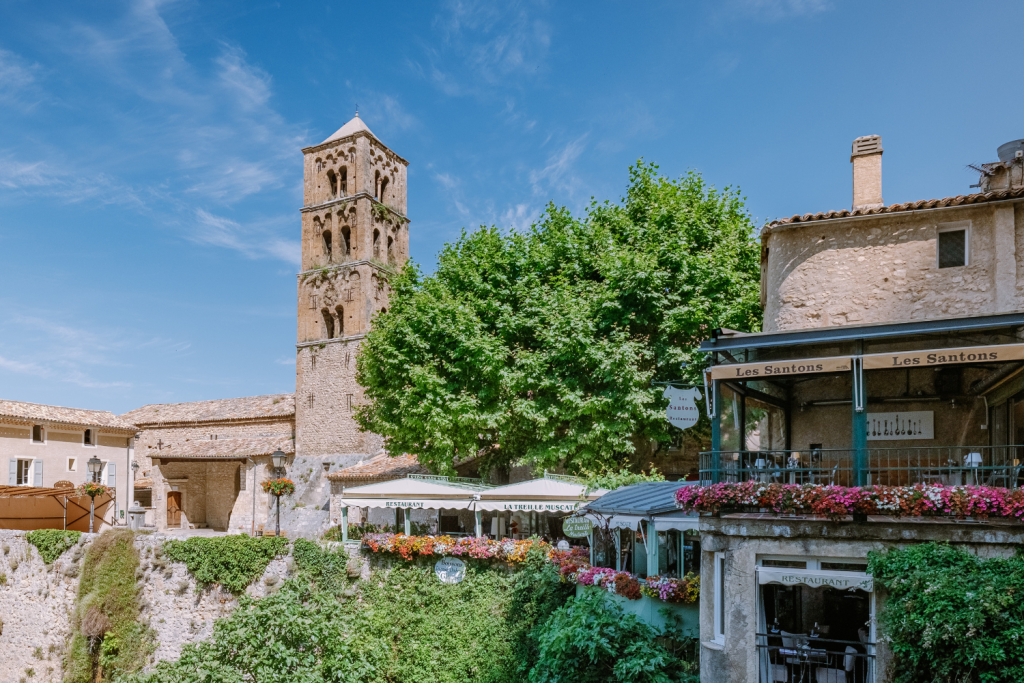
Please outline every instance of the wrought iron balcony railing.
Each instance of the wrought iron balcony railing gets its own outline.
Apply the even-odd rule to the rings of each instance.
[[[897,448],[870,448],[860,454],[854,449],[711,451],[700,454],[700,478],[702,484],[753,481],[788,484],[881,485],[900,486],[928,483],[948,485],[983,485],[1015,489],[1024,483],[1024,445],[1003,446],[964,446]]]

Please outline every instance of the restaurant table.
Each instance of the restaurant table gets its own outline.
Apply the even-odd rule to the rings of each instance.
[[[806,679],[810,683],[814,683],[811,679],[811,669],[812,665],[821,664],[828,664],[828,650],[812,648],[805,645],[797,648],[781,648],[778,650],[779,654],[786,658],[786,663],[791,663],[790,658],[798,660],[795,664],[799,667],[800,674],[799,683],[803,683]]]

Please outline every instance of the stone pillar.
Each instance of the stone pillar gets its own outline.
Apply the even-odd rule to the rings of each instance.
[[[1014,209],[1013,205],[1003,205],[994,207],[994,227],[995,269],[994,282],[997,313],[1013,312],[1017,308],[1015,304],[1017,284]],[[968,243],[968,259],[970,259],[970,247]]]

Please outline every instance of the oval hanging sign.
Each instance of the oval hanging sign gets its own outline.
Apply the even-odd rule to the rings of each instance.
[[[662,395],[670,400],[666,413],[666,416],[669,422],[681,430],[687,429],[695,425],[701,416],[696,401],[702,398],[701,392],[697,388],[679,389],[668,385]]]
[[[435,572],[438,578],[442,583],[451,584],[459,583],[464,579],[466,571],[466,566],[464,562],[458,558],[446,557],[439,560],[435,565]]]
[[[563,532],[566,537],[573,538],[585,538],[589,536],[593,528],[593,522],[589,518],[583,517],[571,517],[563,520]]]

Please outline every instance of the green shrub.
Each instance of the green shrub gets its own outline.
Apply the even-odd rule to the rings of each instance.
[[[134,544],[134,534],[128,529],[107,530],[92,542],[86,552],[72,623],[73,629],[71,642],[65,662],[65,682],[70,683],[91,683],[97,680],[109,681],[118,676],[141,670],[155,646],[150,630],[139,623],[138,588],[135,577],[139,562],[139,556]],[[102,676],[96,678],[97,665],[102,667]]]
[[[300,571],[307,575],[313,582],[316,588],[332,594],[337,594],[345,588],[347,581],[347,573],[348,553],[342,548],[330,549],[324,548],[313,542],[299,538],[293,543],[293,556]]]
[[[68,530],[41,529],[28,532],[25,538],[28,542],[35,546],[46,564],[51,564],[67,550],[77,544],[81,536],[81,532]]]
[[[234,594],[240,594],[263,573],[271,559],[285,552],[288,542],[284,537],[266,537],[252,538],[243,534],[212,538],[194,537],[184,540],[171,540],[164,543],[163,552],[170,560],[185,563],[189,571],[201,585],[219,584]]]
[[[353,646],[353,634],[359,630],[358,618],[345,610],[342,603],[325,593],[315,590],[307,580],[292,580],[272,596],[257,600],[241,595],[238,608],[230,617],[217,620],[211,638],[196,645],[186,645],[177,661],[159,663],[152,672],[127,679],[126,683],[179,683],[183,681],[202,681],[208,683],[234,683],[244,681],[257,681],[261,683],[362,683],[371,679],[372,670],[364,655]]]
[[[567,680],[576,683],[669,683],[680,678],[681,671],[677,660],[670,652],[655,642],[658,633],[633,614],[628,614],[598,591],[589,591],[554,612],[533,634],[537,644],[537,655],[529,674],[530,683],[560,683]]]
[[[1019,597],[1024,594],[1024,558],[1019,556],[1008,559],[980,559],[964,550],[943,544],[928,543],[882,553],[870,552],[868,569],[877,583],[889,590],[889,597],[880,617],[893,654],[892,679],[894,683],[940,682],[983,683],[1024,680],[1024,606]]]

